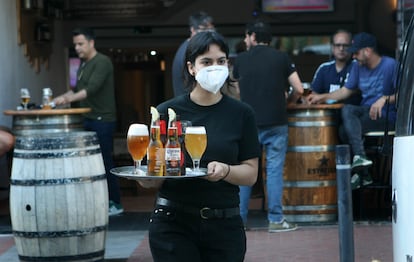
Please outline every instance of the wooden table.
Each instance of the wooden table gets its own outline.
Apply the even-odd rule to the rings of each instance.
[[[335,146],[339,143],[338,136],[338,117],[343,104],[326,104],[310,105],[301,104],[288,106],[288,122],[289,132],[288,147],[284,170],[284,186],[283,203],[284,213],[288,221],[303,222],[314,222],[335,221],[337,217],[336,163],[335,162]]]
[[[83,114],[91,111],[91,108],[70,108],[66,109],[50,109],[28,110],[5,110],[3,114],[13,116],[13,125],[12,130],[15,135],[26,135],[64,132],[75,131],[79,131],[83,130]]]
[[[313,105],[297,104],[288,106],[288,126],[289,130],[288,145],[284,170],[284,176],[283,209],[284,215],[288,221],[305,223],[310,222],[329,222],[337,220],[337,198],[336,175],[335,146],[339,143],[338,134],[338,117],[343,104],[325,104]],[[258,179],[262,184],[265,197],[263,205],[267,209],[266,174],[266,169],[262,167],[262,179]],[[266,155],[263,151],[261,166],[266,167]]]

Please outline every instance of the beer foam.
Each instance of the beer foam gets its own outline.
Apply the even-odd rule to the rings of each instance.
[[[188,126],[190,127],[186,127],[185,132],[187,134],[206,134],[206,131],[204,126]]]
[[[143,124],[131,124],[128,130],[128,135],[132,135],[136,136],[143,135],[147,135],[149,134],[147,125]]]

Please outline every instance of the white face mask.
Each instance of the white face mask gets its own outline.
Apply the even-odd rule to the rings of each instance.
[[[195,78],[201,86],[205,90],[215,94],[218,92],[223,85],[227,78],[229,74],[228,68],[227,66],[217,65],[212,65],[214,66],[209,66],[202,69],[196,74]]]

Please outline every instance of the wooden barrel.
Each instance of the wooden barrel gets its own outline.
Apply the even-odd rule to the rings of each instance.
[[[336,178],[335,145],[338,144],[337,123],[337,111],[328,109],[300,109],[296,110],[289,110],[288,118],[289,134],[288,148],[286,156],[284,171],[284,184],[283,203],[284,215],[289,221],[298,222],[321,222],[336,221],[337,217],[337,195]]]
[[[108,222],[108,192],[104,165],[98,140],[95,132],[74,132],[68,133],[26,136],[17,136],[13,157],[10,193],[10,213],[15,244],[21,261],[103,261],[104,257],[106,233]]]

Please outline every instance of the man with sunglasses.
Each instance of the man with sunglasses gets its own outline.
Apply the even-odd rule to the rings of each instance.
[[[352,170],[354,174],[351,179],[351,186],[355,189],[373,182],[371,177],[365,172],[367,167],[371,166],[373,162],[366,157],[363,140],[363,134],[370,131],[384,131],[387,124],[390,129],[394,128],[396,118],[395,95],[395,86],[397,63],[395,59],[387,56],[380,55],[377,50],[377,42],[375,36],[368,33],[363,32],[354,36],[352,44],[348,49],[355,61],[352,66],[349,76],[343,87],[333,92],[321,94],[312,94],[307,97],[308,102],[313,103],[323,103],[329,101],[330,99],[339,101],[349,97],[358,90],[361,90],[362,99],[360,105],[345,104],[341,111],[342,121],[345,133],[344,139],[351,145],[353,155]]]
[[[319,94],[332,92],[344,86],[352,66],[352,57],[348,50],[351,44],[352,36],[350,32],[339,28],[333,35],[331,41],[331,47],[333,59],[327,62],[322,63],[315,72],[311,85],[312,92]],[[361,100],[360,92],[356,92],[350,97],[341,102],[357,105],[359,105]]]

